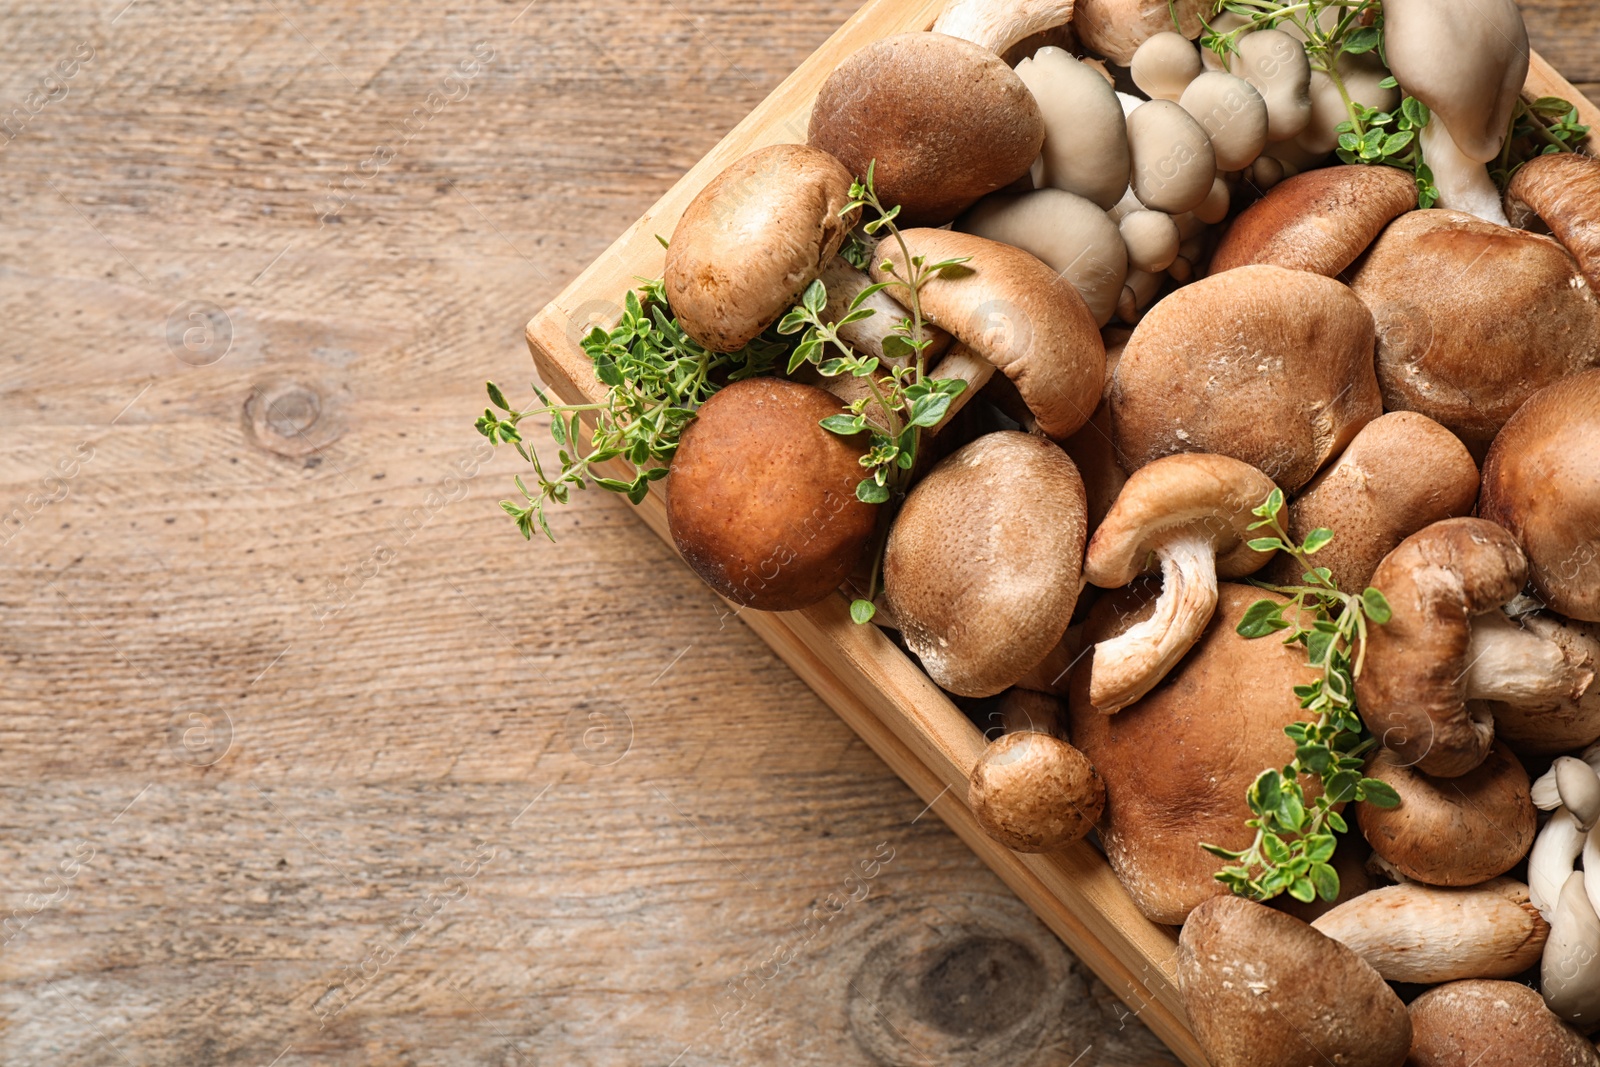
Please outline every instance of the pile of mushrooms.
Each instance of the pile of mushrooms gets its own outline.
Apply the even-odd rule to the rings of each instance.
[[[715,394],[684,433],[667,480],[668,526],[686,561],[721,594],[746,608],[786,612],[873,587],[867,572],[882,547],[876,624],[980,725],[963,748],[970,810],[993,839],[1021,852],[1098,846],[1141,912],[1182,929],[1176,973],[1194,1031],[1217,1067],[1466,1062],[1492,1042],[1491,1063],[1600,1065],[1591,1037],[1600,1030],[1600,299],[1600,160],[1548,154],[1522,166],[1503,195],[1489,178],[1527,71],[1527,39],[1513,0],[1386,0],[1384,52],[1341,59],[1340,78],[1358,103],[1393,108],[1403,89],[1433,110],[1421,143],[1442,199],[1421,211],[1411,176],[1394,168],[1328,165],[1347,103],[1290,31],[1248,32],[1228,61],[1196,45],[1203,15],[1223,31],[1240,23],[1197,0],[951,0],[930,30],[881,39],[842,61],[815,98],[804,144],[769,145],[735,162],[704,188],[679,221],[665,254],[664,289],[683,331],[709,349],[728,352],[762,335],[820,277],[835,322],[858,293],[927,261],[965,260],[921,290],[929,375],[969,383],[925,441],[905,498],[879,508],[855,498],[866,443],[819,427],[872,384],[804,369],[733,382]],[[1238,850],[1251,842],[1245,792],[1258,773],[1295,758],[1284,727],[1304,717],[1294,689],[1312,678],[1301,648],[1239,637],[1234,626],[1267,584],[1299,583],[1295,560],[1251,545],[1252,508],[1282,491],[1290,535],[1336,532],[1318,560],[1345,591],[1381,588],[1393,618],[1371,629],[1355,697],[1376,745],[1365,772],[1399,793],[1399,807],[1351,806],[1337,852],[1342,889],[1336,901],[1255,903],[1229,895],[1201,841]],[[840,332],[857,353],[905,365],[886,342],[909,302],[892,286],[867,298],[875,314]],[[871,166],[882,203],[900,206],[900,240],[866,236],[848,191]],[[851,235],[871,248],[865,270],[840,255]]]

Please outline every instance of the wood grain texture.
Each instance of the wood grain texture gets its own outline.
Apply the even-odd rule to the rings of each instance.
[[[4,4],[0,54],[0,311],[0,1059],[2,1064],[833,1064],[1158,1065],[1172,1058],[876,756],[704,589],[618,499],[586,494],[557,518],[557,546],[524,546],[496,509],[513,464],[483,457],[469,423],[484,379],[525,380],[522,317],[552,297],[853,12],[853,1],[641,0],[428,5],[36,0]],[[1529,10],[1537,45],[1564,65],[1592,63],[1600,15],[1576,3]]]

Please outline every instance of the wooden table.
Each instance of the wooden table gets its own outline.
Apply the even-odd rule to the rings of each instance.
[[[612,497],[587,493],[554,519],[558,544],[524,544],[494,504],[510,487],[512,456],[490,456],[471,426],[484,380],[527,382],[521,324],[848,15],[852,2],[471,0],[449,5],[34,0],[5,7],[0,72],[0,432],[0,1064],[722,1064],[1155,1065],[1171,1057],[818,701]],[[1600,9],[1569,0],[1527,6],[1535,46],[1578,82],[1600,81]]]

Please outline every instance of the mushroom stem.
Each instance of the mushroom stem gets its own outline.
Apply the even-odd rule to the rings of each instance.
[[[1443,123],[1435,116],[1421,132],[1419,142],[1423,158],[1431,170],[1439,193],[1438,207],[1464,211],[1494,224],[1509,227],[1500,192],[1489,175],[1486,164],[1472,159],[1463,153]]]
[[[1187,529],[1155,546],[1154,552],[1161,565],[1162,589],[1151,616],[1116,637],[1101,642],[1095,647],[1091,678],[1090,702],[1103,713],[1111,714],[1140,699],[1163,678],[1199,638],[1216,607],[1218,596],[1214,546],[1207,532]]]
[[[1538,835],[1528,856],[1528,881],[1530,900],[1547,921],[1552,921],[1563,885],[1574,869],[1577,858],[1584,848],[1586,836],[1571,812],[1563,808],[1557,810]]]
[[[1073,0],[1019,0],[1013,3],[997,4],[990,0],[952,0],[944,9],[932,27],[932,31],[968,40],[1001,55],[1019,42],[1033,35],[1066,23],[1073,17]]]
[[[1497,610],[1473,618],[1466,679],[1468,699],[1497,701],[1520,707],[1551,707],[1582,697],[1594,680],[1594,670],[1568,656],[1562,646],[1519,625]]]
[[[994,365],[984,359],[966,345],[958,343],[948,351],[935,366],[929,377],[938,380],[959,379],[967,382],[967,388],[952,398],[944,416],[929,431],[937,435],[978,392],[982,390],[996,372]]]

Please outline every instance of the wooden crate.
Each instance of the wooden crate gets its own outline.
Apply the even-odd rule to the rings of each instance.
[[[741,617],[1043,920],[1186,1064],[1204,1067],[1206,1059],[1189,1030],[1173,979],[1177,930],[1145,920],[1126,895],[1102,855],[1084,841],[1045,856],[1014,853],[987,838],[965,805],[965,779],[985,743],[980,733],[919,668],[874,626],[857,626],[849,619],[847,598],[840,594],[804,611],[774,614],[742,609]],[[623,296],[639,277],[659,277],[665,255],[655,235],[669,236],[687,203],[723,168],[755,148],[775,143],[804,142],[811,103],[822,83],[840,61],[871,41],[896,33],[929,28],[945,0],[870,0],[606,251],[527,324],[526,334],[540,377],[564,402],[589,403],[605,394],[577,341],[593,326],[615,324]],[[1585,122],[1600,129],[1600,112],[1535,53],[1526,87],[1532,94],[1561,96],[1577,104]],[[669,544],[664,502],[657,488],[637,509],[645,522]]]

